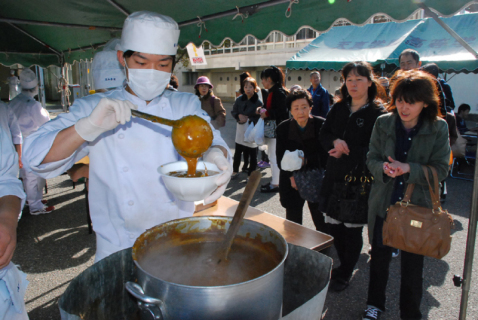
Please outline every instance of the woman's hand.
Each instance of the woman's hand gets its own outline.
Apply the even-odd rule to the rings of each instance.
[[[249,117],[242,114],[239,114],[238,117],[239,117],[239,121],[237,121],[241,124],[245,124],[243,123],[247,122],[248,118]]]
[[[261,110],[264,109],[262,107],[258,107],[256,110],[256,114],[261,114]]]
[[[290,178],[291,182],[291,185],[293,189],[298,190],[297,187],[296,182],[295,184],[295,179],[292,175]]]
[[[403,163],[395,160],[391,157],[389,155],[388,160],[391,162],[384,162],[383,167],[384,174],[385,174],[390,177],[394,178],[410,172],[410,167],[408,163]]]
[[[350,151],[347,144],[344,140],[340,139],[336,139],[333,143],[334,143],[334,148],[328,151],[329,155],[336,158],[340,158],[343,154],[349,155]]]

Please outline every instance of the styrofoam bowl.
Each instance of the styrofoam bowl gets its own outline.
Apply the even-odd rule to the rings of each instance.
[[[179,199],[185,201],[197,201],[205,199],[209,195],[217,188],[215,181],[217,177],[221,172],[216,165],[208,162],[198,161],[197,166],[197,170],[203,170],[207,167],[207,170],[219,172],[218,174],[204,177],[191,178],[183,177],[174,177],[167,174],[174,171],[187,171],[187,162],[183,161],[178,161],[165,164],[159,167],[158,170],[165,185],[168,190]]]

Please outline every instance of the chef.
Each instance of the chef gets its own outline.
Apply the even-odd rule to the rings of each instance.
[[[125,68],[127,85],[104,93],[95,94],[74,101],[69,113],[61,114],[29,137],[25,142],[24,161],[37,173],[47,178],[59,175],[88,154],[90,159],[89,186],[90,213],[97,238],[96,262],[113,253],[133,245],[136,238],[147,229],[173,219],[193,216],[194,203],[179,200],[165,188],[156,169],[163,164],[181,160],[172,143],[170,127],[131,117],[131,109],[137,109],[143,112],[170,119],[179,119],[187,115],[197,115],[210,122],[208,115],[202,110],[198,99],[194,94],[166,90],[172,73],[180,32],[177,23],[169,17],[155,13],[142,11],[131,14],[125,21],[117,56],[118,60]],[[204,160],[216,164],[222,172],[216,179],[217,189],[205,199],[206,203],[213,202],[223,194],[232,173],[231,154],[219,131],[213,129],[213,146],[203,155]]]
[[[19,320],[28,320],[28,316],[26,310],[24,302],[24,297],[28,282],[25,274],[18,269],[11,261],[16,245],[16,230],[19,217],[22,208],[25,202],[25,195],[20,181],[17,177],[18,173],[18,155],[12,142],[11,125],[11,119],[9,109],[1,105],[0,110],[0,226],[0,319]]]
[[[31,69],[24,69],[20,75],[20,81],[22,88],[22,92],[9,103],[9,106],[15,115],[23,137],[24,138],[28,137],[31,133],[35,131],[43,124],[50,120],[49,114],[34,97],[38,94],[38,80],[36,75]],[[30,209],[30,214],[35,215],[49,213],[54,210],[54,206],[45,206],[46,201],[43,200],[43,189],[46,183],[45,179],[38,176],[25,168],[20,168],[20,175],[23,180],[24,187],[27,197],[28,204]]]

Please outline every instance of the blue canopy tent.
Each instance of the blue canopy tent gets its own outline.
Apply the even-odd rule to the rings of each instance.
[[[478,73],[478,59],[464,47],[433,19],[412,20],[402,23],[390,22],[378,24],[370,24],[363,26],[344,26],[331,28],[327,33],[322,34],[290,59],[286,64],[287,69],[304,69],[333,70],[338,71],[348,62],[361,60],[370,62],[373,66],[383,63],[399,65],[398,58],[401,52],[408,48],[413,49],[419,52],[422,63],[434,62],[443,70],[449,73],[470,72]],[[478,14],[466,14],[441,19],[474,49],[478,51]]]

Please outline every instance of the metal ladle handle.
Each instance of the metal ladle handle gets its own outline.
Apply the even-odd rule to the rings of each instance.
[[[141,313],[141,319],[162,320],[164,319],[162,310],[163,306],[163,302],[161,300],[145,295],[143,290],[141,286],[136,283],[127,281],[125,285],[126,290],[134,297],[138,300],[138,305],[140,309]]]
[[[132,115],[149,121],[158,123],[170,126],[175,127],[179,126],[179,121],[175,120],[166,119],[161,117],[156,116],[136,110],[131,109],[131,113]]]

